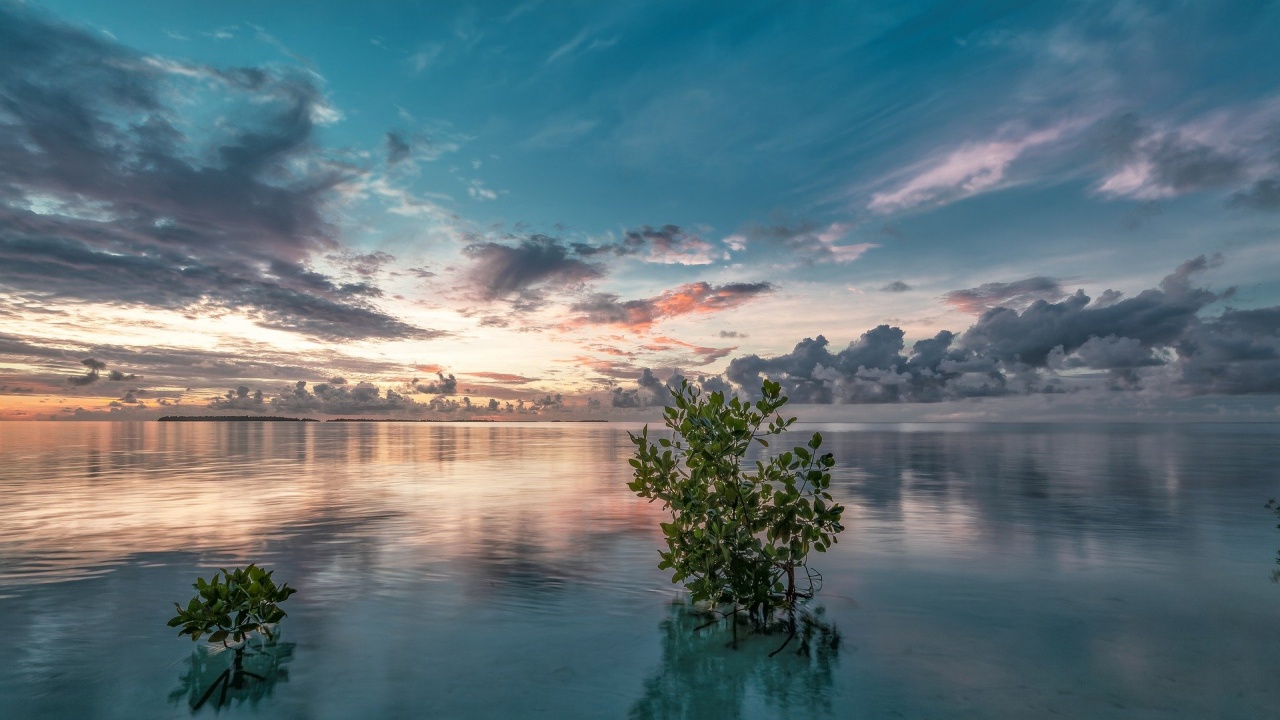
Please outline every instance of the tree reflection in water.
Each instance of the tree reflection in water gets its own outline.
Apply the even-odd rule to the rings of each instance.
[[[169,695],[170,703],[177,703],[185,696],[193,713],[206,704],[217,710],[228,706],[246,704],[254,708],[265,697],[270,697],[277,682],[288,682],[289,672],[285,665],[292,660],[295,643],[283,642],[268,642],[245,650],[242,670],[224,678],[224,674],[231,668],[234,651],[202,644],[186,659],[187,668],[179,678],[179,685]]]
[[[822,619],[821,610],[798,618],[797,640],[776,657],[769,657],[785,635],[784,631],[768,635],[747,634],[733,650],[731,629],[725,620],[708,625],[708,617],[682,602],[671,605],[669,617],[660,624],[663,634],[663,658],[661,668],[645,682],[645,693],[630,710],[631,720],[708,720],[757,716],[779,718],[816,718],[832,716],[832,673],[838,662],[839,632]]]

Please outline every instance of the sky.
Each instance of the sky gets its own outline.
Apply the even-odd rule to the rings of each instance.
[[[1280,421],[1280,57],[1280,4],[1265,2],[761,2],[205,3],[0,0],[0,419],[132,419],[209,413],[434,419],[649,418],[680,382],[750,398],[768,377],[817,420],[1048,420],[1073,418]]]

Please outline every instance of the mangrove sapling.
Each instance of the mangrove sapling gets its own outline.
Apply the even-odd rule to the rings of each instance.
[[[836,541],[843,509],[829,493],[834,456],[820,453],[821,435],[815,432],[806,445],[756,462],[753,470],[743,468],[744,459],[753,442],[768,449],[767,437],[785,432],[797,418],[783,419],[777,412],[787,401],[778,383],[764,381],[759,402],[751,403],[716,392],[705,395],[686,382],[671,391],[674,404],[664,409],[664,420],[673,437],[650,442],[647,425],[639,435],[629,435],[637,450],[630,463],[636,471],[629,488],[641,497],[661,501],[672,520],[661,524],[668,550],[660,553],[660,568],[673,570],[672,582],[683,582],[694,603],[709,603],[713,610],[729,605],[735,640],[739,614],[744,612],[757,628],[768,630],[777,612],[787,613],[789,633],[787,643],[795,636],[797,604],[814,596],[821,578],[807,567],[809,551],[825,552]]]
[[[225,648],[234,650],[232,666],[223,671],[194,706],[197,710],[221,686],[219,705],[224,703],[229,688],[241,688],[248,677],[263,682],[265,677],[243,669],[244,654],[249,641],[255,635],[274,641],[276,625],[287,615],[278,605],[297,591],[286,584],[276,585],[272,577],[273,572],[251,565],[230,571],[222,569],[207,582],[199,577],[193,586],[199,592],[184,608],[175,602],[177,615],[167,622],[170,627],[182,627],[178,635],[189,635],[193,641],[198,641],[207,634],[209,643],[220,644]]]

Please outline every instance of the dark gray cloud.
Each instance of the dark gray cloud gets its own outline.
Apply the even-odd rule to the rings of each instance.
[[[582,243],[573,243],[572,248],[575,253],[583,257],[605,254],[620,256],[638,256],[649,262],[665,264],[705,265],[727,257],[724,251],[693,233],[685,231],[679,226],[668,224],[660,227],[642,226],[625,232],[622,239],[616,243],[604,245],[593,245]]]
[[[493,242],[474,242],[463,247],[463,254],[472,260],[468,276],[486,299],[497,299],[536,291],[540,287],[562,288],[575,285],[603,276],[605,271],[602,265],[588,262],[576,257],[573,250],[552,237],[537,234],[521,239],[515,246]]]
[[[1144,146],[1147,156],[1153,167],[1153,177],[1162,186],[1179,193],[1183,192],[1219,188],[1239,181],[1244,174],[1245,166],[1242,159],[1225,154],[1208,146],[1174,134],[1168,134]]]
[[[1280,307],[1251,310],[1227,310],[1217,318],[1195,324],[1177,343],[1177,349],[1182,381],[1197,392],[1234,395],[1257,394],[1280,394]]]
[[[74,386],[86,386],[94,383],[98,381],[100,377],[100,372],[107,367],[106,363],[93,358],[86,358],[80,362],[88,369],[84,375],[68,378],[68,382]]]
[[[1196,191],[1214,190],[1234,185],[1244,180],[1248,170],[1246,158],[1209,146],[1178,131],[1160,131],[1147,127],[1132,113],[1102,122],[1099,128],[1102,145],[1117,165],[1125,169],[1122,176],[1114,176],[1102,186],[1104,192],[1150,198]]]
[[[1138,339],[1147,346],[1172,344],[1179,338],[1202,308],[1215,301],[1230,295],[1231,291],[1220,294],[1191,286],[1190,276],[1209,267],[1212,261],[1202,256],[1185,263],[1162,281],[1159,288],[1144,291],[1137,296],[1102,307],[1089,307],[1090,298],[1080,291],[1057,304],[1038,299],[1020,313],[1011,308],[999,307],[986,311],[961,339],[962,346],[982,356],[1005,362],[1018,362],[1041,368],[1052,349],[1061,345],[1066,353],[1072,353],[1091,338],[1111,336]]]
[[[401,134],[395,131],[390,131],[386,133],[386,161],[388,165],[394,165],[410,157],[412,152],[411,146],[404,138]]]
[[[456,395],[458,388],[458,383],[456,377],[452,374],[447,375],[442,372],[437,373],[437,381],[433,382],[422,382],[415,378],[408,383],[412,389],[419,393],[435,395]]]
[[[790,353],[771,357],[749,355],[732,359],[724,376],[740,393],[753,394],[766,377],[781,383],[792,400],[809,403],[931,402],[972,397],[1062,392],[1072,387],[1081,388],[1101,377],[1107,389],[1139,391],[1148,376],[1192,394],[1280,394],[1280,308],[1226,311],[1216,318],[1202,319],[1198,314],[1210,304],[1232,296],[1232,290],[1217,292],[1193,286],[1192,277],[1217,262],[1201,256],[1181,265],[1155,288],[1126,299],[1097,304],[1081,291],[1054,303],[1040,298],[1021,311],[999,306],[987,311],[962,334],[944,331],[905,350],[903,330],[883,324],[834,353],[823,336],[800,341]]]
[[[669,398],[669,385],[656,377],[652,369],[646,367],[641,370],[641,374],[636,380],[637,387],[633,388],[616,387],[612,389],[611,400],[612,406],[616,408],[639,408],[663,405]],[[681,374],[677,371],[672,375],[673,379],[679,378]],[[678,380],[673,384],[678,385]]]
[[[705,393],[720,392],[730,395],[734,393],[732,387],[723,377],[716,375],[708,376],[702,375],[688,379],[680,369],[671,369],[666,381],[659,378],[651,368],[643,368],[640,375],[635,381],[637,387],[631,388],[614,387],[611,392],[611,405],[616,408],[640,408],[666,405],[671,399],[671,392],[679,388],[686,380],[697,389]]]
[[[1030,305],[1037,300],[1057,301],[1066,296],[1058,280],[1047,277],[1039,276],[1011,282],[996,282],[986,283],[976,288],[962,289],[949,292],[943,296],[943,300],[957,310],[974,314],[980,314],[997,307],[1020,309]],[[892,292],[903,291],[891,288],[892,284],[881,289]],[[903,290],[908,289],[903,282]]]
[[[881,292],[899,293],[908,291],[912,289],[911,286],[903,281],[899,280],[888,283],[880,288],[879,288]]]
[[[40,12],[10,3],[0,5],[0,284],[37,301],[72,299],[119,305],[137,304],[182,311],[208,304],[246,312],[264,325],[326,338],[403,337],[423,333],[379,310],[369,302],[379,294],[372,286],[339,282],[305,269],[313,253],[341,248],[325,217],[335,186],[361,171],[324,155],[312,141],[314,122],[329,110],[312,74],[287,69],[211,68],[142,55],[103,37],[49,19]],[[174,98],[216,97],[223,120],[217,131],[189,131],[192,109]]]
[[[1272,178],[1265,178],[1257,181],[1246,190],[1238,192],[1232,196],[1229,202],[1233,207],[1242,207],[1270,211],[1280,210],[1280,180]]]

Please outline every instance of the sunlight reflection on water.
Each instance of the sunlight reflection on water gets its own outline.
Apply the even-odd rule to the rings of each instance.
[[[820,602],[844,634],[844,645],[824,663],[760,664],[773,638],[733,652],[718,636],[687,635],[669,578],[655,567],[660,510],[628,494],[628,437],[618,424],[4,423],[0,428],[0,617],[9,655],[0,666],[0,705],[22,718],[187,717],[182,678],[193,647],[165,626],[174,601],[190,597],[190,581],[221,564],[260,561],[297,589],[284,629],[293,649],[287,682],[230,712],[278,717],[947,717],[1264,717],[1280,706],[1272,671],[1280,661],[1280,589],[1266,581],[1280,537],[1261,505],[1280,488],[1277,426],[806,426],[793,440],[820,428],[839,462],[833,492],[848,506],[842,542],[815,563],[828,579]]]

